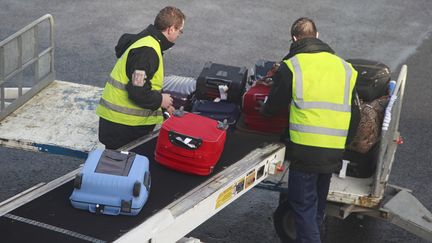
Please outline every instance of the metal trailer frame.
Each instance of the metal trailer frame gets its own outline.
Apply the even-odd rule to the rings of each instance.
[[[376,170],[373,176],[366,178],[356,178],[348,176],[342,178],[335,174],[333,174],[327,199],[326,215],[328,215],[343,219],[352,214],[363,215],[380,219],[396,225],[406,230],[427,240],[432,241],[432,213],[427,209],[411,194],[411,190],[394,185],[388,183],[396,151],[398,144],[402,144],[402,139],[398,130],[405,87],[407,76],[407,65],[402,65],[393,94],[386,109],[379,145]],[[280,206],[282,207],[286,201],[287,183],[287,172],[284,177],[276,181],[275,180],[265,181],[256,187],[278,191],[281,193]],[[293,237],[294,227],[292,215],[287,208],[284,216],[281,228],[288,237]]]
[[[393,94],[391,95],[388,107],[386,108],[379,146],[379,153],[377,161],[377,168],[374,175],[370,178],[361,179],[348,177],[344,178],[333,176],[329,194],[327,211],[328,215],[334,216],[343,219],[353,213],[377,218],[394,224],[406,230],[427,240],[432,241],[432,213],[427,209],[411,194],[411,190],[394,185],[388,183],[396,151],[398,144],[402,143],[402,139],[398,130],[407,76],[407,65],[402,65]]]

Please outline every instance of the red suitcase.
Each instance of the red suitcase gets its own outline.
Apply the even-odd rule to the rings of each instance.
[[[274,116],[270,117],[265,117],[260,114],[261,103],[263,103],[267,97],[270,91],[271,87],[266,85],[261,84],[257,84],[249,89],[245,94],[243,98],[243,103],[242,112],[243,120],[245,125],[248,129],[268,133],[282,133],[284,129],[288,126],[288,109],[282,111],[278,114]]]
[[[177,111],[163,123],[158,137],[155,154],[155,160],[159,163],[169,168],[186,173],[200,175],[208,175],[212,172],[215,165],[218,161],[223,150],[226,138],[226,130],[228,125],[206,117],[191,113]]]

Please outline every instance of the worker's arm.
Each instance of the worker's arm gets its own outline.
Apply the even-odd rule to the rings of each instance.
[[[145,71],[146,77],[145,82],[143,86],[135,85],[131,81],[126,85],[126,89],[128,93],[129,98],[137,105],[143,108],[148,109],[155,110],[161,107],[162,99],[162,94],[157,91],[151,90],[152,86],[150,81],[153,77],[157,70],[159,65],[159,58],[156,52],[153,48],[147,47],[143,47],[139,48],[133,49],[129,52],[126,64],[126,74],[130,81],[132,79],[132,75],[135,70],[141,70]]]
[[[292,92],[292,72],[288,68],[285,63],[281,63],[281,64],[278,70],[272,78],[273,79],[273,83],[267,100],[262,107],[261,112],[264,116],[269,116],[273,115],[277,113],[282,109],[288,109],[291,100]]]

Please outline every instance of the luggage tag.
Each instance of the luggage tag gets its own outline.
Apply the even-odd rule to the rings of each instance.
[[[176,137],[176,141],[177,140],[181,142],[190,148],[195,149],[196,147],[196,145],[191,143],[189,143],[193,140],[190,138],[186,138],[182,139],[181,137]]]
[[[347,167],[350,162],[350,161],[347,160],[343,160],[343,162],[342,167],[339,173],[339,178],[346,178],[346,173]]]
[[[219,85],[218,87],[220,96],[220,100],[227,100],[228,96],[227,90],[228,92],[228,86],[226,85]]]
[[[202,139],[189,136],[178,133],[173,131],[169,131],[168,136],[171,143],[180,147],[190,150],[194,150],[199,148],[202,144]]]

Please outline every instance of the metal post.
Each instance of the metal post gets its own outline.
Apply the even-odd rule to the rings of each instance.
[[[39,67],[38,50],[38,40],[37,42],[39,35],[39,27],[35,28],[34,29],[34,38],[35,40],[34,45],[34,49],[33,58],[37,59],[33,67],[34,69],[34,74],[33,85],[35,84],[36,80],[39,80]]]
[[[399,74],[394,92],[398,96],[394,103],[391,112],[391,120],[388,131],[382,131],[382,136],[381,138],[379,155],[377,163],[377,167],[374,179],[372,194],[373,197],[381,197],[384,192],[389,176],[388,176],[391,170],[397,145],[396,140],[399,135],[398,131],[401,109],[403,98],[407,74],[407,66],[403,65]]]
[[[23,50],[22,35],[21,35],[17,37],[18,60],[17,67],[19,68],[23,66]],[[18,97],[22,96],[22,86],[24,77],[23,72],[24,74],[24,70],[18,73],[17,85],[18,89]]]
[[[55,77],[54,59],[54,51],[55,47],[54,36],[54,20],[52,16],[50,15],[45,15],[47,16],[50,23],[50,44],[51,48],[50,52],[51,56],[51,68],[50,72],[52,73],[54,79]]]
[[[5,105],[5,94],[3,86],[4,81],[5,60],[4,55],[4,47],[2,46],[0,46],[0,99],[0,111],[4,109]]]

